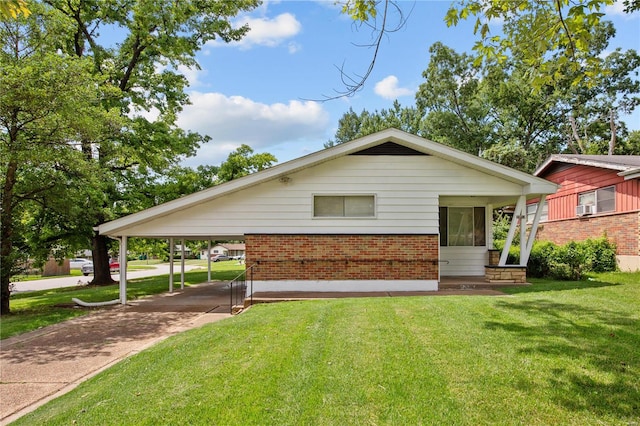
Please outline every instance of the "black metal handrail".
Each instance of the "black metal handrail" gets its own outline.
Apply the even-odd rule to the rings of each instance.
[[[247,268],[236,277],[230,281],[230,313],[234,314],[234,307],[239,306],[245,307],[244,306],[247,290],[247,285],[249,285],[251,305],[253,301],[253,269],[256,265],[255,263]]]

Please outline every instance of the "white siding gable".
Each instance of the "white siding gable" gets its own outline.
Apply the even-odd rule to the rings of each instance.
[[[316,233],[339,234],[356,233],[379,234],[438,234],[438,196],[497,196],[512,197],[522,194],[521,185],[433,156],[344,156],[286,175],[287,179],[279,178],[242,189],[160,217],[127,228],[121,235],[157,237],[182,236],[238,237],[252,233]],[[346,195],[369,194],[376,196],[376,211],[374,218],[313,218],[313,199],[314,195]]]

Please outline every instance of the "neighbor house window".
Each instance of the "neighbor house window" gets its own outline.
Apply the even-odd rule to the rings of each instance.
[[[440,231],[440,246],[486,246],[485,207],[440,207],[439,211]]]
[[[579,194],[578,199],[578,205],[586,205],[595,206],[595,213],[598,213],[615,211],[615,186],[611,186],[609,187],[601,188],[594,191]]]
[[[375,217],[375,197],[372,195],[360,195],[332,196],[316,195],[314,198],[314,217]]]
[[[527,204],[527,224],[532,224],[538,207],[539,203]],[[540,218],[540,221],[548,221],[548,205],[546,199],[542,206],[542,210]]]

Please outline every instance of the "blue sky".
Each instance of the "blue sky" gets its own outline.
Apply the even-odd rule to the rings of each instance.
[[[248,15],[238,17],[236,24],[248,23],[252,29],[242,42],[230,44],[209,43],[197,57],[202,70],[181,69],[190,81],[189,92],[192,104],[180,115],[178,123],[181,127],[210,136],[212,140],[201,147],[196,156],[185,160],[183,165],[218,164],[226,159],[228,154],[243,143],[249,145],[257,152],[271,152],[282,162],[322,149],[324,143],[333,138],[340,118],[350,107],[359,113],[364,109],[371,111],[389,108],[396,98],[404,106],[414,105],[414,93],[423,80],[422,73],[429,63],[428,48],[438,40],[460,52],[470,51],[475,41],[471,22],[464,22],[457,27],[449,28],[444,24],[444,17],[451,1],[399,1],[405,15],[410,13],[405,26],[397,32],[391,34],[383,41],[376,65],[364,88],[353,97],[323,102],[316,101],[335,94],[335,90],[344,90],[337,67],[343,66],[350,75],[361,75],[366,71],[372,54],[372,49],[356,46],[370,44],[373,36],[368,28],[355,26],[349,18],[341,14],[333,0],[319,1],[286,1],[268,1]],[[618,34],[609,47],[640,50],[640,13],[629,15],[622,14],[620,4],[607,9],[607,18],[614,22]],[[624,118],[629,128],[640,129],[640,111],[636,111],[633,116]]]

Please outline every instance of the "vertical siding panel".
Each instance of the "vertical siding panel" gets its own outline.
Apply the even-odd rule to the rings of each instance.
[[[575,217],[575,211],[578,201],[578,194],[596,189],[616,185],[616,212],[626,212],[640,210],[640,181],[636,179],[625,181],[623,177],[618,176],[618,171],[588,166],[575,165],[547,175],[539,176],[560,185],[558,192],[547,197],[549,204],[549,220],[567,219]]]

